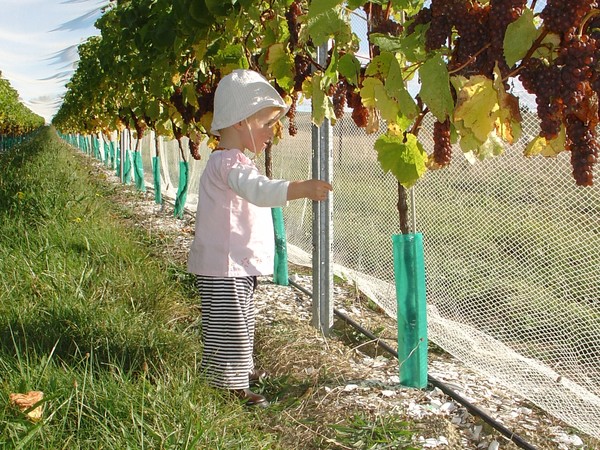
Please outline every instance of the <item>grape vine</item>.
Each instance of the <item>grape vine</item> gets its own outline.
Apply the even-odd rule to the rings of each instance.
[[[597,126],[599,121],[600,65],[600,19],[597,0],[548,0],[539,7],[536,0],[431,0],[425,7],[423,2],[270,0],[229,2],[207,2],[188,0],[141,2],[111,2],[96,25],[102,33],[79,46],[80,61],[54,123],[63,132],[94,133],[132,127],[140,137],[150,128],[160,135],[191,139],[187,150],[197,159],[200,140],[209,133],[216,85],[222,76],[239,67],[249,67],[266,75],[288,103],[288,135],[298,133],[295,114],[302,98],[312,99],[312,120],[318,125],[326,118],[336,122],[349,111],[355,124],[369,133],[380,129],[380,120],[387,129],[374,145],[381,161],[401,159],[384,157],[389,152],[409,152],[414,166],[386,166],[406,188],[414,184],[426,171],[451,165],[454,138],[462,150],[480,159],[502,152],[497,142],[515,143],[520,137],[521,110],[515,87],[519,82],[535,99],[540,125],[538,134],[525,150],[527,155],[542,153],[545,146],[570,152],[573,177],[577,185],[592,186],[598,154]],[[352,32],[351,17],[355,8],[367,19],[368,63],[359,54],[358,37]],[[435,117],[431,155],[426,153],[428,135],[420,132],[422,118],[429,113]],[[317,47],[330,42],[327,62],[316,63]],[[420,82],[418,93],[406,88],[413,78]],[[473,110],[483,114],[486,120],[474,120]]]

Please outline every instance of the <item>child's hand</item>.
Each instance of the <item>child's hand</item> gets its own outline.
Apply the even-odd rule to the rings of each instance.
[[[316,201],[326,200],[329,192],[332,191],[332,186],[328,183],[324,181],[315,179],[310,179],[310,180],[290,182],[288,189],[287,200],[293,200],[303,198],[307,198]]]

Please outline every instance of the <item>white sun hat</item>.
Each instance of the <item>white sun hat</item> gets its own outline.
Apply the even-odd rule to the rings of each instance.
[[[233,125],[268,107],[274,107],[281,108],[280,118],[286,113],[289,107],[268,80],[258,72],[244,69],[237,69],[221,79],[215,92],[214,105],[214,113],[210,132],[214,135],[220,136],[219,130]]]

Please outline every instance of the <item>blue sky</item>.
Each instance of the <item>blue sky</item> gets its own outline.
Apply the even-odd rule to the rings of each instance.
[[[77,45],[86,40],[89,36],[100,34],[93,24],[101,14],[100,8],[109,2],[105,0],[1,0],[0,27],[0,69],[3,78],[8,80],[13,88],[17,90],[23,103],[49,122],[59,107],[62,96],[66,90],[65,85],[72,74],[77,57]]]

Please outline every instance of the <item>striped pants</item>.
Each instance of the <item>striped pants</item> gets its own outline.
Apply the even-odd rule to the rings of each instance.
[[[203,350],[201,368],[209,383],[215,387],[229,389],[244,389],[249,387],[248,375],[254,369],[253,356],[255,317],[254,301],[253,296],[256,285],[256,277],[252,276],[229,278],[224,278],[196,275],[196,285],[201,299],[202,329]]]

